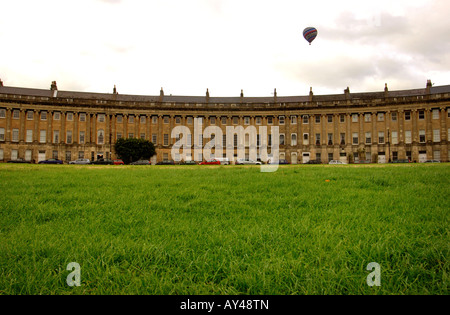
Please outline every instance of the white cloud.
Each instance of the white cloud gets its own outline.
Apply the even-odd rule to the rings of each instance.
[[[135,0],[60,1],[54,0],[33,1],[29,0],[1,1],[3,15],[0,21],[0,38],[4,48],[0,65],[0,77],[6,85],[48,88],[51,81],[57,80],[59,89],[110,92],[115,83],[120,93],[128,94],[158,94],[161,85],[168,94],[203,95],[208,87],[212,96],[238,96],[242,88],[247,96],[268,96],[276,87],[279,95],[306,95],[312,85],[316,94],[335,92],[340,94],[347,85],[353,91],[382,90],[386,81],[391,88],[414,88],[424,86],[428,77],[439,84],[450,84],[446,80],[450,68],[449,47],[450,22],[446,15],[450,6],[446,0],[424,1],[364,1],[344,0],[339,2],[322,0],[307,3],[293,0],[268,1],[264,0],[157,0],[153,1]],[[302,37],[302,31],[307,26],[318,27],[319,35],[310,47]]]

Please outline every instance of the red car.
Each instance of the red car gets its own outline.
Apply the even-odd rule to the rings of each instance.
[[[124,165],[124,163],[121,159],[117,159],[113,161],[114,165]]]
[[[219,165],[221,164],[220,161],[215,160],[212,160],[208,161],[204,161],[198,164],[203,165]]]

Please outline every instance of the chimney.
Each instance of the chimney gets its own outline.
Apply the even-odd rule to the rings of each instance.
[[[164,92],[162,86],[160,90],[159,102],[163,102],[162,101],[164,97]]]
[[[389,95],[388,86],[387,88],[387,83],[385,83],[384,93],[384,97],[387,98]]]
[[[117,92],[116,85],[114,85],[113,92],[113,94],[119,94]]]
[[[56,81],[52,81],[51,85],[50,90],[54,90],[53,91],[57,90],[57,86]]]
[[[274,103],[277,103],[277,92],[275,87],[274,90]]]
[[[240,98],[241,98],[241,102],[243,102],[244,94],[243,93],[243,89],[241,89]]]
[[[313,100],[313,94],[312,87],[310,87],[309,97],[309,101],[312,102]]]
[[[0,87],[3,87],[3,82],[0,78]]]
[[[209,89],[207,87],[206,96],[206,101],[208,104],[210,95],[209,93]]]
[[[431,94],[431,91],[432,83],[430,79],[427,80],[426,90],[426,94]]]

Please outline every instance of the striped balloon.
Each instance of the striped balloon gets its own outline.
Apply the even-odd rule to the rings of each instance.
[[[312,27],[308,27],[304,29],[303,34],[304,38],[309,42],[309,45],[311,45],[311,42],[316,38],[317,34],[318,33],[316,28]]]

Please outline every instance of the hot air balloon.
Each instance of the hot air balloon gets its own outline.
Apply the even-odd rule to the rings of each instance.
[[[311,45],[311,43],[316,37],[318,33],[316,28],[312,27],[308,27],[304,29],[303,34],[304,38],[309,42],[309,45]]]

